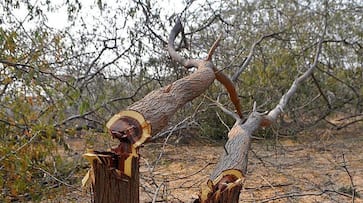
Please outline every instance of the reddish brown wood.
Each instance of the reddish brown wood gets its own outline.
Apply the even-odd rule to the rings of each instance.
[[[218,177],[213,180],[208,180],[207,184],[202,187],[200,196],[194,203],[217,203],[221,202],[226,203],[231,203],[238,202],[240,191],[242,187],[242,182],[243,176],[240,170],[233,169],[229,169],[222,172]]]
[[[132,175],[130,177],[122,173],[118,170],[116,168],[122,159],[119,158],[117,154],[111,153],[106,153],[98,152],[99,158],[101,161],[100,163],[98,159],[93,160],[92,165],[94,180],[95,180],[92,184],[93,193],[93,197],[94,203],[139,203],[139,157],[133,157],[131,167]]]

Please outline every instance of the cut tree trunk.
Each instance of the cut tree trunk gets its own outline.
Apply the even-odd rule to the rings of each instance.
[[[85,154],[84,156],[90,159],[91,164],[92,168],[92,178],[94,182],[90,184],[92,184],[93,194],[93,198],[94,202],[102,202],[109,203],[107,202],[126,203],[139,203],[139,172],[138,174],[139,166],[139,156],[134,156],[131,158],[130,169],[131,173],[130,176],[123,173],[118,170],[117,164],[123,161],[117,154],[110,152],[90,152],[89,155]],[[91,158],[93,154],[93,158]]]
[[[240,191],[242,187],[242,181],[247,171],[248,157],[248,153],[251,143],[251,136],[253,132],[259,128],[262,120],[261,115],[256,112],[251,114],[248,118],[245,123],[242,124],[242,120],[237,118],[237,121],[228,134],[228,140],[225,146],[225,151],[210,177],[206,185],[203,186],[198,200],[194,201],[197,203],[217,203],[221,202],[230,203],[237,203],[239,199]]]
[[[223,73],[218,71],[211,61],[211,58],[218,44],[220,38],[215,42],[210,51],[206,60],[187,60],[183,58],[175,51],[174,44],[174,40],[182,28],[179,20],[170,33],[168,49],[170,56],[175,60],[179,62],[186,68],[197,67],[195,72],[166,86],[151,92],[139,101],[131,105],[124,111],[122,111],[111,118],[107,124],[107,128],[112,136],[120,141],[119,147],[114,148],[109,152],[98,152],[92,151],[84,155],[91,163],[91,169],[84,179],[82,183],[90,183],[94,191],[94,203],[131,203],[138,202],[139,178],[139,159],[138,148],[152,136],[158,133],[166,126],[175,112],[186,104],[206,91],[216,78],[226,87],[239,115],[242,116],[238,97],[233,84]],[[237,170],[237,178],[232,177],[233,180],[241,178]],[[222,181],[226,177],[221,177]]]

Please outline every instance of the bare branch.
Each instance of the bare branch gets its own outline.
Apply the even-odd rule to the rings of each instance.
[[[74,189],[78,191],[82,191],[83,190],[79,189],[79,187],[72,185],[71,185],[68,183],[64,181],[59,179],[60,178],[55,177],[54,175],[47,171],[42,168],[38,167],[35,167],[35,169],[39,170],[46,174],[53,179],[61,184],[65,185]]]
[[[131,49],[134,45],[134,42],[132,41],[129,47],[125,49],[122,53],[115,57],[114,59],[107,63],[102,65],[102,67],[101,67],[94,72],[95,73],[90,74],[90,72],[93,66],[95,66],[96,61],[100,58],[103,53],[104,50],[108,49],[106,46],[99,54],[89,67],[83,78],[79,78],[81,79],[85,78],[84,79],[83,83],[81,84],[80,89],[81,89],[86,85],[87,85],[90,80],[91,80],[98,74],[107,67],[108,67],[113,64],[127,54]]]
[[[334,193],[347,197],[351,197],[350,195],[333,190],[324,190],[320,192],[302,193],[295,193],[295,192],[284,194],[279,196],[275,196],[270,198],[260,200],[261,203],[265,203],[270,202],[276,200],[285,199],[295,197],[313,196],[321,196],[328,193]]]
[[[167,43],[163,38],[163,37],[156,33],[150,26],[151,22],[150,17],[151,14],[152,16],[152,13],[150,9],[151,8],[147,6],[141,1],[136,1],[137,4],[141,6],[143,12],[146,19],[145,20],[144,26],[146,26],[146,27],[152,34],[154,36],[161,41],[163,45],[166,45]]]
[[[272,122],[276,120],[278,116],[282,113],[286,106],[290,98],[294,95],[297,90],[298,86],[310,76],[311,76],[313,72],[317,66],[319,57],[322,49],[322,46],[327,27],[327,20],[325,17],[323,32],[320,38],[317,46],[317,50],[314,59],[313,64],[309,67],[305,73],[296,79],[290,87],[290,88],[281,98],[278,105],[271,111],[269,113],[266,118]]]
[[[200,27],[195,30],[191,31],[193,32],[185,33],[186,35],[190,35],[201,31],[206,29],[207,28],[217,19],[218,19],[218,15],[214,15],[210,17],[209,17],[206,23]]]
[[[340,130],[345,128],[349,126],[359,122],[363,122],[363,118],[355,120],[354,120],[344,124],[338,125],[335,124],[331,122],[326,119],[324,120],[327,122],[332,125],[333,125],[336,130]]]
[[[74,115],[70,116],[59,122],[54,124],[55,127],[66,124],[66,123],[76,119],[84,119],[88,116],[95,113],[101,109],[102,108],[106,108],[106,106],[112,103],[124,100],[133,100],[133,99],[145,85],[149,84],[152,80],[149,80],[139,86],[132,95],[125,97],[119,97],[113,98],[105,102],[98,106],[96,106],[88,111],[81,114]]]
[[[342,80],[333,74],[328,71],[322,69],[318,67],[316,67],[317,70],[331,77],[335,80],[347,87],[353,92],[357,99],[357,106],[359,106],[359,104],[360,104],[362,100],[361,96],[358,91],[357,88],[356,88],[350,84]],[[330,66],[329,64],[328,66]]]
[[[18,152],[26,146],[30,144],[39,134],[39,132],[36,132],[28,141],[18,148],[16,150],[4,155],[4,156],[0,158],[0,161],[2,161],[10,155],[12,154],[16,154]]]
[[[351,185],[352,193],[352,203],[356,202],[355,201],[356,192],[356,188],[354,182],[353,183],[353,178],[349,170],[348,169],[347,164],[346,162],[344,153],[342,154],[343,162],[343,166],[342,166],[345,171],[349,177]]]
[[[330,110],[332,108],[331,104],[331,100],[330,102],[329,100],[322,90],[318,81],[314,75],[313,73],[312,76],[311,74],[314,83],[317,87],[319,92],[322,96],[324,100],[327,104]]]
[[[242,65],[235,73],[232,77],[232,81],[235,83],[236,82],[238,78],[241,74],[246,68],[248,66],[254,55],[257,44],[258,45],[265,39],[270,38],[280,33],[280,32],[276,33],[275,33],[264,35],[261,37],[255,42],[253,44],[250,49],[250,51],[247,57],[244,61]]]
[[[183,176],[175,178],[165,180],[168,182],[176,181],[177,180],[186,179],[191,177],[197,174],[202,172],[203,170],[212,165],[215,165],[215,163],[211,162],[209,162],[206,164],[198,170],[190,174]]]
[[[157,200],[158,194],[162,186],[166,186],[164,184],[166,183],[162,182],[159,186],[158,188],[157,186],[157,188],[154,195],[152,202],[153,203],[157,202]]]
[[[206,96],[205,97],[211,101],[220,109],[226,114],[234,118],[236,121],[242,119],[237,114],[229,110],[222,105],[219,101],[219,99],[217,99],[217,101],[214,100]]]
[[[222,37],[222,34],[221,34],[214,43],[211,48],[209,52],[208,53],[208,57],[207,55],[206,61],[210,61],[211,60],[214,53],[219,44],[220,41]]]
[[[168,46],[168,51],[172,59],[180,63],[186,68],[198,67],[199,63],[200,65],[200,60],[190,59],[189,60],[184,58],[179,54],[176,52],[174,44],[176,37],[181,31],[183,28],[180,19],[178,19],[175,25],[170,33],[169,37]]]
[[[0,63],[5,64],[5,65],[13,67],[17,69],[26,73],[29,73],[29,69],[31,69],[42,74],[47,75],[48,75],[53,78],[61,82],[68,84],[66,85],[70,87],[74,89],[76,88],[68,82],[68,81],[61,78],[55,74],[53,72],[49,71],[40,70],[40,69],[28,64],[16,63],[11,62],[6,60],[0,59]],[[7,67],[5,66],[4,66],[5,68]]]

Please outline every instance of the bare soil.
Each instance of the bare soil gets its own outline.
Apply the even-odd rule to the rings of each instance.
[[[361,124],[338,131],[328,130],[316,130],[312,132],[305,132],[289,138],[280,138],[254,141],[249,156],[248,174],[246,175],[240,197],[240,202],[363,202],[363,128]],[[194,140],[191,136],[188,144],[179,145],[172,142],[148,143],[141,150],[141,165],[140,169],[141,175],[140,202],[146,202],[172,202],[192,202],[197,196],[200,185],[205,183],[223,151],[223,143],[211,143],[199,138]],[[91,202],[90,192],[75,190],[67,194],[67,202]],[[82,138],[69,140],[69,146],[80,154],[85,150],[86,139]],[[110,146],[108,139],[103,142],[99,141],[93,147],[97,149],[107,149],[105,142]]]

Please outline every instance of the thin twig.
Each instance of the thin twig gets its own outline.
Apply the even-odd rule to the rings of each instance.
[[[215,112],[220,122],[225,126],[228,131],[230,131],[230,127],[225,123],[217,111]]]
[[[152,203],[156,203],[157,200],[158,194],[162,186],[164,186],[164,182],[162,182],[156,190],[153,197]]]
[[[203,96],[212,102],[220,109],[225,113],[233,118],[237,121],[238,120],[240,120],[240,117],[235,113],[229,110],[223,106],[220,102],[216,101],[205,95]]]
[[[67,186],[77,190],[79,191],[83,191],[80,189],[79,188],[79,187],[74,186],[67,183],[59,179],[47,171],[39,167],[35,167],[35,169],[39,170],[48,175],[55,180],[60,183]]]
[[[160,153],[156,161],[155,162],[155,163],[150,172],[153,173],[153,172],[160,160],[164,153],[165,149],[166,146],[169,139],[172,135],[175,130],[179,125],[179,124],[183,123],[191,117],[187,117],[184,119],[179,123],[173,127],[166,138],[165,139]]]
[[[236,82],[238,78],[241,74],[246,68],[249,64],[253,57],[254,56],[256,47],[265,39],[273,37],[281,33],[282,32],[276,32],[278,33],[267,34],[262,36],[255,42],[253,44],[250,49],[250,51],[247,57],[244,61],[242,65],[235,73],[232,77],[232,81],[235,82]]]
[[[343,166],[342,166],[345,171],[349,177],[351,186],[352,194],[352,203],[356,202],[355,201],[355,191],[356,191],[352,176],[349,171],[347,165],[345,158],[345,154],[343,152],[342,156],[343,160]]]
[[[281,195],[272,197],[270,198],[260,200],[261,203],[271,202],[271,201],[283,199],[296,197],[313,196],[320,196],[327,193],[334,193],[347,197],[351,197],[351,196],[344,193],[339,192],[332,190],[323,190],[323,191],[315,193],[298,193],[294,192]]]
[[[324,100],[327,104],[330,110],[332,108],[331,104],[331,100],[330,102],[329,100],[322,90],[321,86],[320,86],[319,82],[314,75],[313,73],[311,76],[313,80],[314,83],[318,89],[318,90],[323,98]]]
[[[206,168],[211,165],[214,165],[215,163],[210,162],[208,163],[204,166],[198,170],[191,174],[184,176],[173,179],[166,180],[168,181],[166,182],[170,182],[179,180],[188,178],[193,176],[201,172]]]

